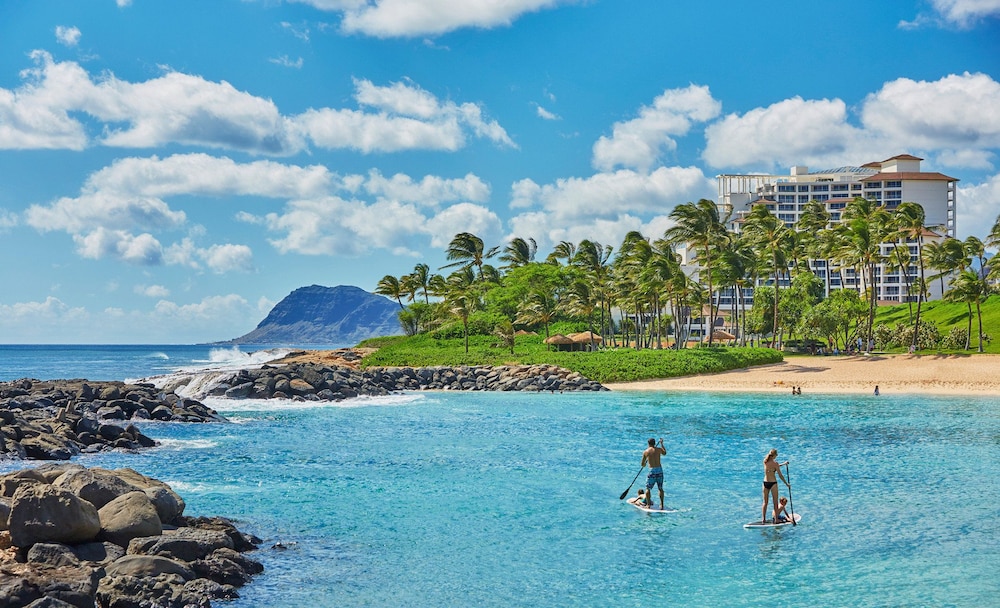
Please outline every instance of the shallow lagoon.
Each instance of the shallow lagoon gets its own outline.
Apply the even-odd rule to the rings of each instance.
[[[164,444],[144,454],[108,454],[81,460],[89,466],[128,466],[172,484],[188,500],[188,514],[227,515],[266,540],[258,554],[267,571],[244,589],[232,608],[371,605],[590,606],[688,605],[699,606],[812,606],[991,605],[1000,593],[1000,457],[1000,399],[699,394],[614,392],[597,394],[425,393],[318,406],[285,402],[209,402],[236,422],[216,425],[145,424],[144,431]],[[778,447],[780,460],[790,459],[794,509],[804,517],[799,526],[773,530],[743,530],[742,524],[759,516],[761,460],[770,447]],[[640,454],[649,435],[666,439],[667,505],[682,510],[677,514],[645,515],[617,499],[639,469]]]

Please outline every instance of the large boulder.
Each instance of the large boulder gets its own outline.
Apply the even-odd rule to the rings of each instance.
[[[177,575],[186,581],[196,578],[191,569],[179,561],[156,555],[125,555],[106,567],[105,572],[107,576],[156,577],[165,574]]]
[[[9,528],[13,545],[26,548],[38,542],[55,542],[67,544],[75,544],[94,540],[101,528],[98,512],[94,505],[66,490],[44,484],[21,485],[12,497],[9,521]]]
[[[143,491],[134,491],[118,497],[108,503],[98,511],[101,527],[98,538],[126,548],[130,541],[135,538],[161,535],[162,527],[156,508]]]
[[[70,471],[56,479],[52,486],[68,490],[99,509],[119,496],[141,490],[112,472],[101,469],[89,469]]]
[[[136,538],[129,543],[128,554],[157,555],[188,562],[203,559],[218,549],[225,548],[234,549],[234,542],[225,532],[214,530],[203,530],[186,527],[175,530],[167,530],[160,536],[141,538]]]

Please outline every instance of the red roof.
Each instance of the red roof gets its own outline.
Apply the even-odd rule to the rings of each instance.
[[[901,154],[887,159],[882,162],[888,162],[894,160],[913,160],[920,161],[924,160],[924,159],[908,154]]]
[[[944,181],[955,182],[960,181],[956,178],[950,177],[937,172],[886,172],[863,178],[859,181],[865,182],[880,181]]]

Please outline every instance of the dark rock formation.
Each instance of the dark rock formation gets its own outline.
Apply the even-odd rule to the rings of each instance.
[[[266,365],[258,369],[248,369],[219,373],[212,382],[204,382],[199,378],[198,384],[207,387],[207,394],[237,399],[248,398],[264,399],[275,398],[314,401],[336,401],[359,396],[379,396],[401,391],[432,390],[513,391],[599,391],[608,389],[576,373],[553,365],[538,365],[401,368],[370,368],[363,370],[310,363],[295,363],[281,366]],[[167,388],[175,390],[190,383],[196,376],[174,376]]]
[[[163,391],[148,383],[128,384],[120,382],[91,382],[84,380],[61,380],[45,381],[23,379],[0,383],[0,458],[51,460],[67,460],[78,454],[118,448],[132,450],[154,446],[155,442],[129,421],[225,422],[225,418],[196,400],[183,398],[172,392]]]
[[[260,539],[241,532],[224,518],[191,518],[183,516],[183,500],[163,483],[130,469],[108,470],[61,463],[0,476],[0,500],[10,501],[9,531],[0,532],[0,606],[7,608],[37,607],[116,608],[160,607],[164,608],[211,607],[211,600],[238,598],[238,589],[264,570],[261,564],[243,554],[258,547]],[[173,495],[171,517],[161,520],[149,497],[153,493]],[[79,480],[102,480],[105,491],[86,494],[84,490],[93,486]],[[100,511],[85,496],[105,498],[108,491],[112,495]]]
[[[403,334],[397,316],[400,310],[399,304],[382,296],[370,293],[353,286],[328,287],[313,285],[297,289],[280,301],[254,330],[245,335],[227,342],[234,344],[354,344],[371,337]]]

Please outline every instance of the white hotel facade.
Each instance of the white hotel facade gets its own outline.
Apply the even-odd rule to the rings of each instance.
[[[824,204],[831,217],[831,224],[839,222],[842,211],[856,196],[870,199],[891,211],[904,201],[921,204],[925,213],[925,227],[924,244],[956,235],[956,179],[940,173],[921,171],[921,158],[904,154],[883,161],[813,172],[802,166],[792,167],[788,175],[726,174],[717,176],[720,217],[728,219],[728,228],[738,234],[745,218],[755,205],[764,205],[789,227],[794,227],[807,203],[814,200]],[[877,299],[885,303],[915,301],[917,296],[907,294],[906,280],[902,272],[883,264],[878,266],[876,281]],[[832,289],[848,288],[857,289],[862,283],[862,278],[849,268],[836,269],[827,268],[825,260],[810,260],[810,268]],[[911,280],[918,276],[917,243],[908,243],[912,265],[906,270]],[[941,292],[938,281],[928,282],[930,300],[940,298]],[[720,312],[731,306],[732,290],[721,294]],[[882,244],[882,252],[885,256],[895,247],[894,243]],[[752,290],[748,290],[746,303],[752,302]]]

